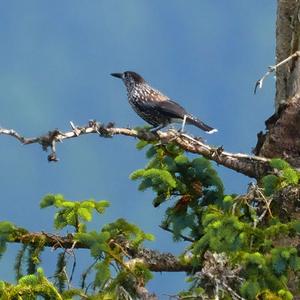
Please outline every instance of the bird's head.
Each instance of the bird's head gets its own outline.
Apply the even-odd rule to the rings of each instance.
[[[112,76],[122,79],[127,89],[130,90],[136,85],[145,83],[145,81],[140,75],[135,72],[131,71],[126,71],[122,73],[111,73]]]

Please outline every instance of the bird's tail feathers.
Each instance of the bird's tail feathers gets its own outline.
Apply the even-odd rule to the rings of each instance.
[[[210,134],[214,133],[218,131],[217,129],[211,127],[200,120],[194,117],[189,115],[186,120],[187,122],[188,123],[193,125],[203,130],[207,133]]]

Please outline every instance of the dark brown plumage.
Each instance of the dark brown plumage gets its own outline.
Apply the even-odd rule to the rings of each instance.
[[[158,130],[166,126],[171,123],[182,123],[182,131],[183,131],[185,123],[194,125],[208,133],[216,132],[217,130],[204,123],[200,120],[187,112],[184,108],[159,91],[153,88],[137,73],[131,71],[127,71],[123,73],[111,73],[112,76],[122,79],[127,89],[128,100],[132,107],[139,116],[154,127],[153,130]]]

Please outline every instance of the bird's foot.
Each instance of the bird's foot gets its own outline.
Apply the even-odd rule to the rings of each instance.
[[[149,130],[151,133],[156,134],[157,134],[157,133],[159,130],[159,128],[153,128]]]
[[[184,130],[184,129],[180,128],[176,130],[178,133],[183,134],[187,132]]]
[[[150,131],[153,133],[157,133],[157,131],[158,131],[165,127],[166,125],[165,124],[161,124],[161,125],[153,127],[152,127]]]

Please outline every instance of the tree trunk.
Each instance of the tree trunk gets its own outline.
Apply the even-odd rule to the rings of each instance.
[[[298,55],[287,63],[280,66],[276,69],[276,82],[275,113],[266,122],[267,133],[258,133],[258,142],[253,152],[257,155],[271,158],[278,157],[283,158],[296,168],[300,168],[300,57]],[[276,30],[276,64],[282,61],[290,56],[300,49],[300,2],[297,0],[278,0]],[[295,187],[289,187],[279,192],[274,201],[280,208],[279,218],[283,222],[299,218],[299,186]],[[294,296],[294,299],[300,299],[300,295],[298,287],[299,279],[295,274],[288,279],[288,285]],[[277,246],[295,246],[299,247],[299,239],[279,239],[273,243]]]
[[[276,69],[276,84],[275,113],[266,122],[267,133],[258,133],[258,142],[254,152],[258,155],[270,158],[278,157],[283,158],[290,162],[295,168],[300,168],[300,58],[296,57]],[[285,59],[300,49],[300,2],[297,0],[278,0],[276,30],[276,64]]]

